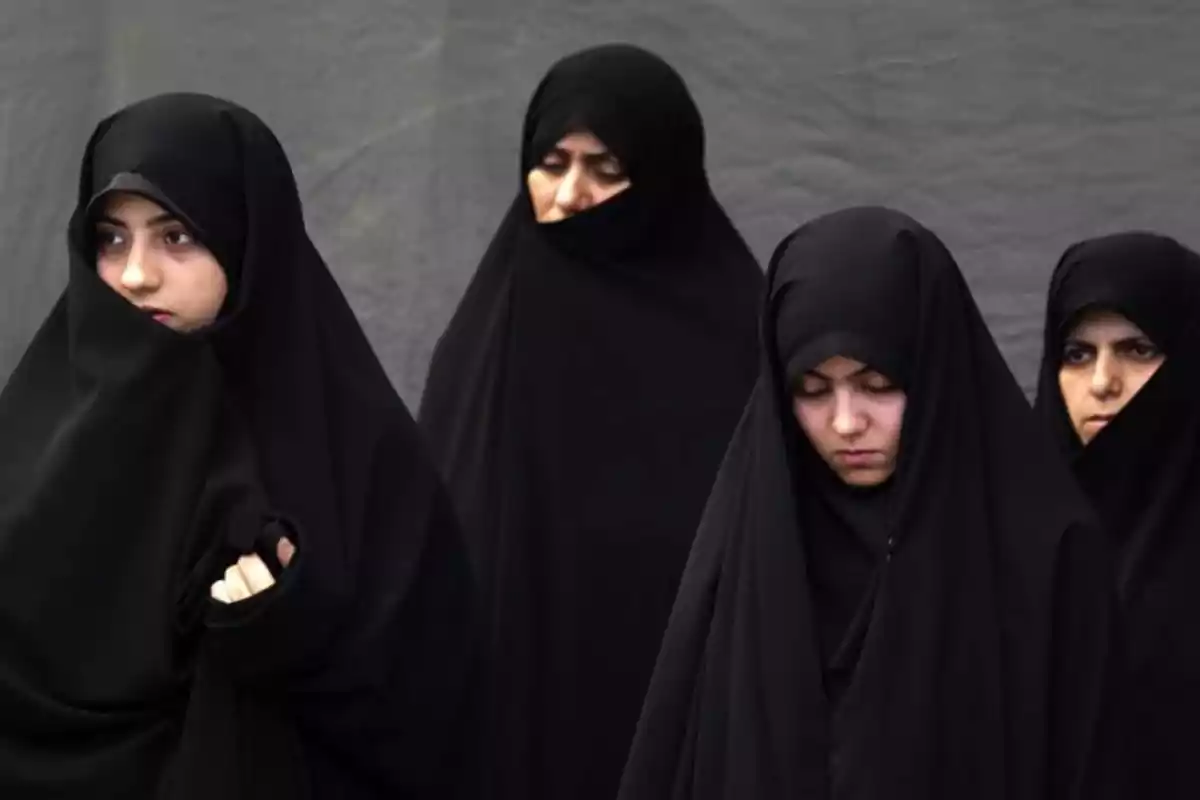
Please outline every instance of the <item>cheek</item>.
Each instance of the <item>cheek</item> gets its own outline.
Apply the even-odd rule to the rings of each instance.
[[[873,420],[885,442],[885,449],[893,451],[898,449],[902,431],[907,398],[901,397],[882,399],[873,403],[870,412]]]
[[[828,428],[829,416],[831,412],[826,403],[817,401],[793,399],[793,415],[802,431],[818,451],[824,451],[821,439],[822,435]]]
[[[557,181],[539,170],[529,172],[526,182],[535,216],[540,221],[549,210],[553,207],[557,188]]]
[[[178,295],[187,305],[190,315],[206,322],[214,321],[225,301],[228,289],[225,273],[215,258],[207,253],[172,265],[180,290]]]
[[[1138,364],[1127,371],[1127,382],[1130,398],[1143,388],[1155,374],[1162,365],[1162,360],[1152,364]]]
[[[118,262],[118,260],[110,258],[98,257],[96,267],[97,274],[109,287],[119,292],[122,291],[121,279],[125,265],[123,261]]]
[[[616,184],[606,184],[598,181],[594,183],[593,196],[597,204],[605,202],[615,197],[630,188],[631,182],[627,180]]]
[[[1063,402],[1069,417],[1074,418],[1080,413],[1079,404],[1081,399],[1087,395],[1090,384],[1090,376],[1085,370],[1069,369],[1062,369],[1059,374],[1059,387]]]

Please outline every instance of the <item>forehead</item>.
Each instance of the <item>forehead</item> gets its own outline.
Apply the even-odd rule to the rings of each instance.
[[[815,366],[812,371],[828,378],[837,379],[848,377],[872,369],[866,364],[858,360],[839,355],[828,358]]]
[[[588,155],[599,155],[608,153],[609,149],[602,141],[591,132],[584,131],[570,133],[560,138],[556,144],[557,148],[573,154]]]
[[[1142,337],[1146,335],[1136,324],[1118,312],[1104,309],[1097,309],[1083,313],[1071,328],[1070,337],[1092,341],[1107,341],[1135,337]]]
[[[103,199],[101,207],[104,215],[115,220],[129,224],[134,224],[171,213],[157,203],[141,195],[129,192],[118,191],[110,194]]]

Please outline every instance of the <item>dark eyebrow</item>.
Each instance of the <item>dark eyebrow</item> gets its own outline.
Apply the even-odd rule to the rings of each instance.
[[[165,212],[154,217],[147,221],[147,225],[152,226],[156,226],[179,221],[172,213]],[[96,220],[98,224],[101,223],[121,228],[125,228],[129,227],[125,223],[107,215],[101,215]]]
[[[810,369],[806,374],[826,381],[833,382],[838,379],[820,372],[818,369]],[[859,377],[866,373],[874,371],[868,364],[847,375],[845,379],[851,379]]]

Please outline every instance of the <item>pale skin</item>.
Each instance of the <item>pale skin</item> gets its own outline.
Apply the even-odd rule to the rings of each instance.
[[[795,418],[816,452],[844,484],[859,487],[877,486],[889,480],[896,468],[907,396],[884,375],[858,360],[835,355],[808,371],[792,389],[793,411]]]
[[[1165,361],[1165,355],[1139,327],[1122,315],[1109,311],[1095,311],[1084,314],[1065,340],[1059,368],[1059,386],[1071,425],[1084,445],[1089,444],[1145,385]]]
[[[215,322],[225,301],[228,289],[225,273],[213,254],[199,242],[182,222],[153,201],[136,194],[117,192],[108,197],[95,226],[96,260],[97,273],[110,288],[161,324],[182,333],[197,331]],[[260,557],[252,554],[240,557],[211,588],[211,598],[226,604],[239,602],[269,589],[276,581]],[[285,568],[295,555],[295,545],[285,537],[277,543],[277,558]]]
[[[117,293],[162,324],[179,332],[192,332],[212,324],[222,308],[228,289],[225,273],[211,252],[196,240],[184,224],[156,203],[139,195],[117,192],[108,197],[95,226],[96,262],[98,275]]]
[[[527,185],[535,217],[538,223],[558,222],[606,202],[629,188],[632,184],[620,160],[593,134],[586,132],[566,134],[527,175]]]

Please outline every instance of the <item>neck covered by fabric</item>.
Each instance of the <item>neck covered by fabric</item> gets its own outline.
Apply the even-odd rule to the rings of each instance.
[[[839,211],[801,227],[778,247],[769,270],[759,381],[713,488],[680,588],[623,780],[620,800],[775,798],[986,798],[1079,797],[1108,663],[1107,563],[1067,472],[1054,459],[948,251],[932,233],[906,216],[884,208]],[[882,520],[888,535],[874,550],[857,544],[842,505],[871,503],[817,477],[796,450],[787,372],[849,345],[854,356],[896,372],[908,395],[900,458],[882,509],[867,509],[868,524]],[[1073,619],[1077,636],[1058,638],[1062,619]],[[1072,674],[1073,686],[1062,690],[1062,674]]]

